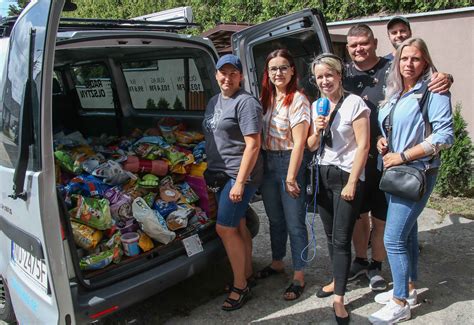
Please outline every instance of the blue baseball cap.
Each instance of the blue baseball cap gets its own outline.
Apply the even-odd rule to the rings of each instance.
[[[242,66],[240,59],[236,56],[232,54],[227,54],[219,58],[218,62],[216,64],[216,69],[219,70],[226,64],[230,64],[240,71],[241,72],[243,71]]]

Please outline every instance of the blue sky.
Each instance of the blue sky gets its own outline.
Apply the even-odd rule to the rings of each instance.
[[[13,4],[15,4],[16,6],[17,1],[9,0],[0,0],[0,16],[2,17],[7,16],[9,6]]]

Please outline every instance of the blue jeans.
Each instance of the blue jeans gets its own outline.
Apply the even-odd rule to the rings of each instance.
[[[305,177],[306,163],[307,159],[305,154],[297,176],[296,180],[301,190],[300,196],[294,199],[286,192],[285,183],[291,155],[291,151],[267,151],[264,152],[264,178],[261,191],[266,213],[269,219],[272,256],[273,260],[280,261],[285,257],[287,240],[289,234],[292,258],[292,262],[294,271],[300,271],[306,266],[306,262],[302,258],[302,252],[308,243],[308,235],[305,220],[306,211],[305,206],[305,196],[306,182]],[[305,250],[303,256],[306,261],[307,258],[307,250]]]
[[[218,208],[217,215],[217,224],[224,226],[236,228],[239,224],[241,219],[245,217],[248,206],[251,200],[257,189],[255,186],[249,185],[245,185],[244,193],[243,193],[241,202],[234,203],[230,200],[229,195],[230,191],[235,183],[235,179],[230,178],[222,189],[216,193],[217,203]]]
[[[418,246],[418,232],[417,219],[425,207],[436,182],[437,173],[437,169],[432,169],[427,172],[426,177],[426,192],[419,202],[417,202],[387,194],[388,210],[384,236],[384,242],[387,253],[392,275],[394,286],[394,291],[393,296],[398,299],[404,300],[409,296],[408,287],[409,281],[417,281],[418,276],[417,271],[419,247]]]

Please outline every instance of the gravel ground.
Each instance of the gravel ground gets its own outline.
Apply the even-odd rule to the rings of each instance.
[[[307,287],[299,300],[292,302],[283,301],[282,295],[291,278],[291,270],[287,267],[287,273],[259,281],[252,293],[254,297],[240,310],[229,313],[220,310],[220,306],[226,297],[222,289],[225,283],[231,280],[230,267],[225,260],[209,266],[208,270],[189,279],[176,286],[156,295],[145,301],[120,312],[105,320],[106,324],[245,324],[253,323],[276,324],[335,324],[331,306],[331,298],[319,299],[314,294],[321,285],[326,283],[330,278],[328,255],[320,221],[316,217],[316,258],[309,264],[306,274]],[[474,324],[474,288],[473,284],[474,266],[474,223],[467,219],[451,216],[441,220],[435,210],[426,208],[419,220],[419,237],[421,249],[419,268],[420,280],[418,284],[420,304],[412,310],[412,318],[406,324]],[[373,301],[374,295],[368,287],[368,279],[361,278],[349,284],[346,297],[351,314],[352,324],[368,324],[367,317],[381,307]],[[261,224],[260,232],[254,240],[254,268],[258,270],[268,264],[271,258],[269,243],[268,222],[261,203],[254,203],[254,207],[259,213]],[[383,272],[386,278],[390,278],[390,272],[385,262]],[[287,256],[287,265],[291,262]]]

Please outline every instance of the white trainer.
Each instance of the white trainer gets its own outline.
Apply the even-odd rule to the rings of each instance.
[[[377,303],[386,305],[387,304],[392,300],[393,296],[393,289],[390,290],[376,295],[374,299]],[[410,294],[406,300],[407,302],[410,306],[413,306],[417,304],[417,293],[416,289],[415,289],[408,293]]]
[[[369,316],[368,320],[373,324],[381,325],[382,324],[393,324],[410,319],[411,315],[410,306],[408,303],[404,306],[398,305],[392,298],[383,308]]]

